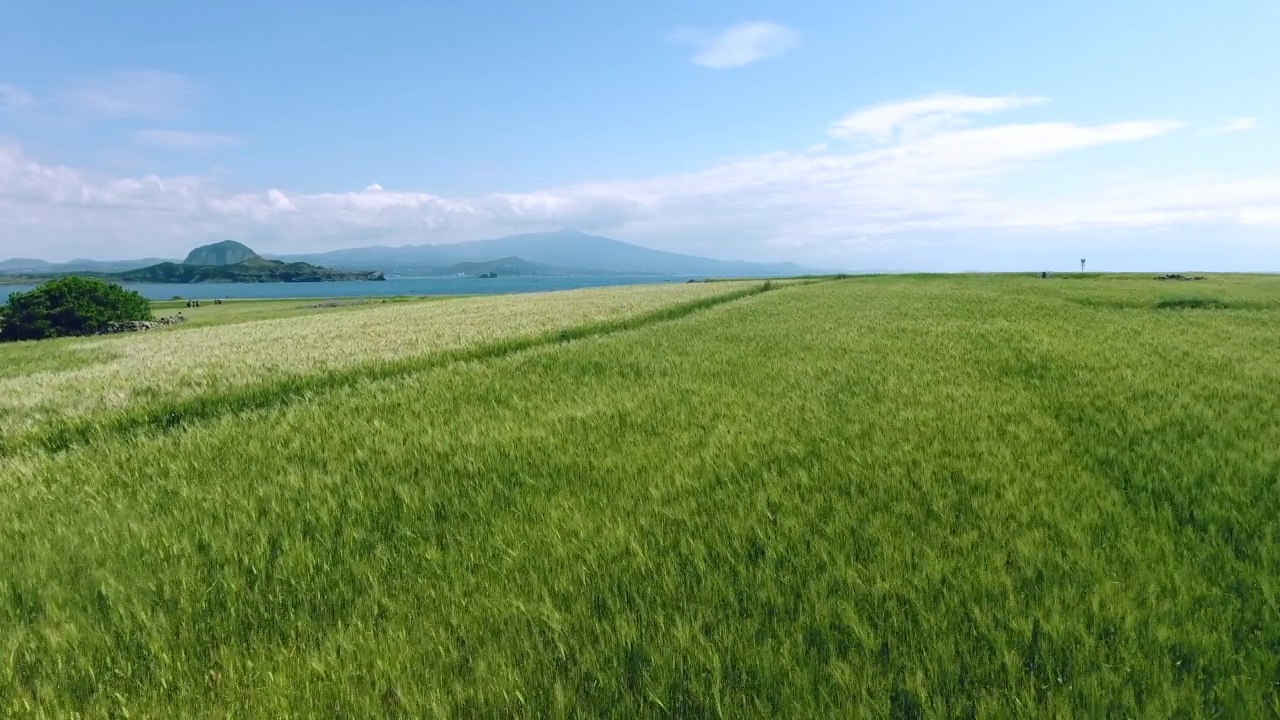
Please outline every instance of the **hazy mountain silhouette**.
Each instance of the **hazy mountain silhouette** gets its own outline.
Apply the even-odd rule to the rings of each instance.
[[[85,259],[77,259],[64,263],[53,263],[37,259],[21,258],[0,261],[0,273],[13,274],[48,273],[53,274],[75,272],[90,272],[105,273],[122,272],[165,262],[165,260],[156,258],[147,258],[132,260],[110,261],[97,261]]]
[[[500,258],[516,257],[530,262],[578,273],[601,272],[614,273],[729,276],[801,274],[805,269],[791,263],[770,264],[720,260],[655,250],[603,237],[570,230],[556,232],[536,233],[448,244],[394,247],[378,246],[346,249],[314,254],[279,256],[283,259],[306,261],[331,267],[356,268],[377,268],[385,272],[410,273],[419,270],[432,270],[466,262],[485,262]]]
[[[475,271],[474,263],[506,265],[506,274],[655,274],[723,277],[803,274],[810,271],[792,263],[757,263],[721,260],[655,250],[612,239],[569,230],[446,244],[429,244],[398,247],[372,246],[309,254],[269,255],[271,259],[306,263],[347,270],[378,271],[402,275],[450,275]],[[194,249],[182,263],[154,258],[116,261],[75,260],[67,263],[51,263],[41,260],[20,258],[0,261],[0,274],[21,275],[77,272],[120,273],[165,264],[209,267],[240,264],[260,257],[240,242],[228,240]],[[488,268],[503,274],[503,267]]]

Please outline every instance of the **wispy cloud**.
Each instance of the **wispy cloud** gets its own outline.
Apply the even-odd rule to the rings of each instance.
[[[190,151],[202,151],[240,144],[242,140],[238,137],[224,134],[152,128],[136,131],[133,135],[133,140],[137,143],[162,147],[173,150]]]
[[[1243,117],[1229,120],[1220,125],[1211,128],[1207,131],[1212,134],[1221,134],[1239,132],[1254,129],[1257,125],[1257,118],[1253,117]]]
[[[1039,97],[1026,97],[1014,95],[987,97],[945,93],[941,93],[915,99],[881,104],[852,113],[833,124],[828,131],[832,136],[848,140],[865,140],[884,144],[895,139],[909,139],[952,127],[968,116],[991,113],[1046,103],[1049,98]]]
[[[118,119],[164,120],[188,116],[199,105],[202,95],[199,84],[184,75],[170,72],[150,70],[112,72],[82,78],[68,85],[57,93],[56,100],[66,110],[92,118]]]
[[[12,109],[29,105],[34,102],[33,96],[22,88],[12,84],[6,83],[0,83],[0,107]]]
[[[719,31],[700,28],[682,28],[672,34],[673,39],[693,46],[696,50],[690,61],[698,65],[715,69],[725,69],[744,66],[760,61],[781,56],[800,46],[800,34],[778,22],[756,21],[737,24]]]
[[[1268,225],[1280,227],[1280,203],[1274,203],[1270,207],[1254,208],[1248,209],[1242,213],[1241,222],[1246,225]]]
[[[1265,222],[1280,210],[1280,180],[1136,188],[1082,186],[1036,194],[1003,195],[993,190],[1027,166],[1087,148],[1143,141],[1173,132],[1182,124],[1171,120],[1138,120],[1092,125],[1060,121],[941,129],[919,137],[899,131],[904,120],[976,107],[990,113],[990,103],[955,103],[939,109],[892,113],[893,119],[857,127],[888,129],[889,140],[883,146],[839,151],[816,145],[800,152],[770,153],[685,174],[578,184],[531,192],[449,196],[371,186],[352,192],[305,193],[276,188],[247,192],[228,189],[210,177],[112,177],[40,162],[15,145],[0,145],[0,237],[29,238],[52,250],[47,241],[112,243],[118,254],[175,254],[191,243],[214,237],[251,238],[267,251],[327,248],[354,243],[443,241],[506,233],[574,226],[690,252],[742,257],[840,260],[840,254],[880,252],[905,235],[966,231],[1157,227],[1172,224]],[[938,108],[933,97],[905,103],[911,107]],[[90,247],[65,247],[64,255],[92,254]],[[849,117],[874,117],[882,106]],[[1030,101],[1001,99],[1008,108]]]

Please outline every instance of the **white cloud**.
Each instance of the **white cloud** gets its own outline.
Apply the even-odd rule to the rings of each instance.
[[[134,132],[132,137],[134,141],[141,144],[158,146],[173,150],[194,151],[210,150],[215,148],[240,144],[242,139],[234,136],[214,133],[185,131],[166,129],[145,129]]]
[[[1221,134],[1245,131],[1253,129],[1257,126],[1257,118],[1253,117],[1243,117],[1228,120],[1222,124],[1209,129],[1208,132],[1215,134]]]
[[[447,241],[571,226],[669,249],[727,257],[853,263],[849,258],[906,247],[924,234],[1062,231],[1273,224],[1280,215],[1280,178],[1180,181],[1146,185],[1090,183],[1039,191],[1015,185],[1020,171],[1082,149],[1143,141],[1175,132],[1182,124],[1171,120],[1139,120],[1090,125],[1059,121],[942,129],[919,137],[890,128],[892,140],[884,146],[838,151],[815,146],[800,152],[769,153],[684,174],[577,184],[531,192],[449,196],[384,188],[377,183],[353,192],[303,193],[274,188],[253,192],[233,191],[205,177],[112,177],[40,162],[16,145],[0,145],[0,244],[0,257],[44,252],[59,257],[177,255],[210,238],[242,238],[265,252],[286,252],[368,244]]]
[[[1049,99],[1041,97],[1023,97],[1015,95],[988,97],[942,93],[911,100],[880,104],[851,114],[834,123],[827,132],[832,136],[848,140],[868,140],[884,144],[895,139],[910,139],[948,128],[970,115],[985,114],[1022,107],[1046,103]]]
[[[104,73],[83,78],[63,88],[56,96],[57,103],[68,111],[94,118],[111,119],[127,118],[149,120],[165,120],[189,115],[200,102],[202,94],[200,86],[193,80],[177,73],[149,70]]]
[[[800,35],[786,26],[766,21],[756,21],[737,24],[718,32],[695,28],[683,28],[672,34],[675,40],[692,45],[696,51],[690,60],[698,65],[715,69],[725,69],[743,66],[756,62],[781,56],[800,46]]]
[[[1247,225],[1271,225],[1280,226],[1280,199],[1273,195],[1270,199],[1273,204],[1246,208],[1241,212],[1241,223]]]
[[[12,84],[6,83],[0,83],[0,107],[12,109],[18,108],[32,104],[34,100],[33,96],[22,88]]]

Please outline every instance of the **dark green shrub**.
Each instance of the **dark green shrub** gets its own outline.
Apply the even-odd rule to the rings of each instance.
[[[6,307],[0,309],[0,341],[28,340],[73,335],[85,335],[100,332],[110,323],[153,319],[150,304],[142,295],[115,284],[91,278],[65,277],[49,281],[28,292],[11,294]]]

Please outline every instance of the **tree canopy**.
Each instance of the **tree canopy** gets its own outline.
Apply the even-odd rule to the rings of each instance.
[[[137,292],[97,279],[71,276],[51,280],[28,292],[11,294],[7,305],[0,309],[0,341],[29,340],[74,335],[86,335],[102,332],[110,323],[152,319],[151,303]]]

